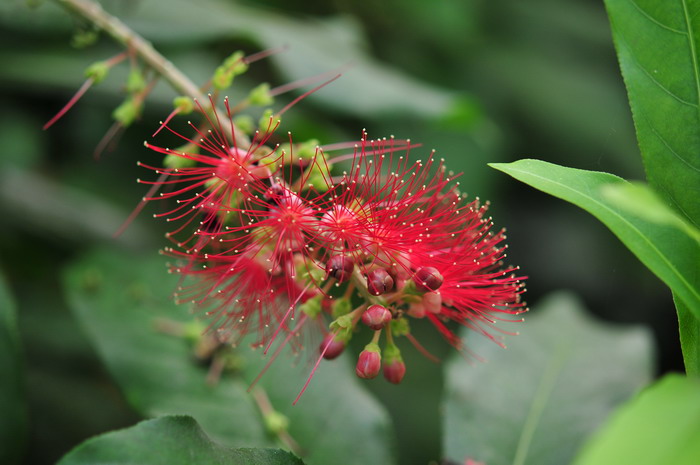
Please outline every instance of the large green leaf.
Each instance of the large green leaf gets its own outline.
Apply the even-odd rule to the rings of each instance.
[[[567,168],[537,160],[527,159],[508,164],[492,164],[491,166],[510,175],[515,178],[549,194],[570,202],[591,213],[601,221],[654,273],[665,282],[696,317],[700,318],[700,274],[697,267],[700,262],[700,244],[683,230],[674,225],[651,220],[617,204],[606,196],[605,190],[618,184],[626,184],[624,180],[611,174]],[[687,367],[690,371],[698,368]]]
[[[302,461],[288,452],[274,449],[254,449],[250,448],[232,449],[224,447],[210,440],[194,419],[187,416],[168,416],[144,421],[130,428],[104,434],[86,441],[71,451],[59,461],[57,465],[183,465],[200,464],[223,465],[303,465]]]
[[[574,463],[578,465],[618,465],[622,464],[649,465],[669,464],[678,465],[696,465],[700,457],[700,382],[695,378],[687,378],[677,375],[668,375],[619,409],[607,424],[591,440]]]
[[[215,387],[206,383],[207,368],[194,362],[191,348],[184,339],[157,331],[156,322],[166,320],[177,323],[193,322],[185,306],[175,306],[171,296],[178,278],[167,274],[162,257],[139,258],[114,251],[102,251],[86,258],[69,269],[65,280],[69,303],[109,369],[123,389],[130,403],[145,415],[186,414],[194,416],[206,432],[219,442],[229,446],[270,446],[273,440],[263,425],[263,419],[252,396],[246,392],[250,382],[266,362],[259,354],[242,350],[236,354],[244,359],[244,377],[225,374]],[[310,387],[295,407],[291,403],[309,374],[305,366],[290,367],[291,360],[282,354],[263,379],[262,384],[274,408],[289,418],[289,433],[305,452],[305,461],[310,464],[326,464],[343,455],[346,464],[393,463],[393,435],[388,417],[384,409],[360,387],[353,370],[344,359],[322,364]],[[363,448],[356,448],[357,442],[363,443]]]
[[[3,276],[0,273],[0,380],[0,413],[0,463],[7,464],[19,463],[25,443],[27,428],[27,420],[25,403],[23,371],[20,363],[21,353],[20,342],[16,322],[15,305]]]
[[[632,110],[639,143],[650,184],[660,192],[667,202],[700,229],[700,107],[700,3],[696,0],[606,0],[615,43]]]
[[[535,314],[523,323],[522,334],[510,340],[507,351],[485,338],[467,340],[470,350],[486,359],[486,363],[470,364],[456,356],[447,365],[444,435],[444,455],[460,462],[468,457],[491,465],[559,465],[568,463],[587,436],[594,431],[616,405],[624,401],[650,380],[653,372],[652,338],[646,330],[614,327],[591,320],[579,302],[567,294],[552,296],[536,307]]]

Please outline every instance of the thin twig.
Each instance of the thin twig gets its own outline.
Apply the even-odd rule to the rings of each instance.
[[[70,11],[84,18],[105,32],[125,47],[135,52],[144,62],[148,66],[164,79],[179,93],[199,101],[206,111],[214,111],[218,113],[217,109],[210,104],[209,100],[191,80],[153,47],[150,43],[117,18],[109,14],[97,3],[90,0],[54,0]],[[249,140],[241,130],[235,131],[238,147],[247,148],[250,144]]]

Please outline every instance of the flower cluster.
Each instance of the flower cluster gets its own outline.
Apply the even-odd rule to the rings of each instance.
[[[271,118],[267,127],[254,133],[249,147],[240,147],[227,101],[228,118],[206,118],[206,129],[190,124],[191,138],[164,125],[185,142],[184,149],[171,150],[146,143],[147,147],[166,156],[166,168],[144,165],[161,176],[157,181],[139,181],[161,189],[159,194],[146,197],[147,201],[170,201],[164,212],[154,215],[176,225],[167,236],[173,243],[164,252],[178,259],[170,271],[183,275],[177,298],[201,307],[222,339],[235,344],[244,336],[255,335],[254,345],[268,351],[276,343],[275,355],[286,345],[299,349],[316,334],[320,341],[318,362],[337,357],[363,325],[372,331],[371,339],[359,356],[355,371],[361,378],[375,378],[381,370],[391,383],[399,383],[407,372],[395,339],[405,337],[423,352],[421,345],[412,337],[408,320],[427,319],[455,348],[464,349],[451,321],[474,330],[499,343],[502,331],[495,323],[527,311],[521,299],[523,284],[514,267],[503,266],[506,248],[503,231],[493,232],[486,206],[477,200],[467,201],[439,158],[430,152],[423,160],[411,160],[416,147],[410,140],[384,139],[370,140],[364,132],[359,142],[320,147],[314,143],[296,144],[289,138],[273,145],[277,123]]]

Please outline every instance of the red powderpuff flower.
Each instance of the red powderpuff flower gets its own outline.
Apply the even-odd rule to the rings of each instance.
[[[297,345],[296,338],[307,325],[326,335],[309,381],[322,359],[334,355],[327,341],[336,341],[338,347],[345,347],[368,308],[384,307],[388,313],[376,326],[372,342],[378,344],[385,334],[385,378],[398,384],[407,372],[394,338],[405,336],[420,350],[424,350],[411,335],[408,318],[427,318],[455,348],[465,349],[449,323],[453,321],[499,341],[495,321],[527,311],[520,299],[523,290],[522,279],[513,274],[518,268],[504,267],[505,249],[503,233],[490,234],[491,222],[477,200],[467,204],[441,161],[431,153],[423,160],[409,161],[411,142],[391,139],[368,140],[366,134],[350,153],[329,157],[319,148],[311,160],[302,161],[275,149],[265,149],[260,140],[257,148],[242,151],[227,144],[236,137],[223,135],[220,124],[217,130],[201,136],[197,147],[209,153],[190,155],[196,166],[166,172],[177,179],[158,182],[161,187],[171,182],[179,187],[161,196],[178,200],[178,206],[161,216],[184,223],[173,233],[183,233],[196,217],[200,223],[186,240],[175,241],[179,249],[167,249],[169,254],[186,259],[186,264],[174,270],[196,282],[182,289],[179,296],[202,306],[219,332],[229,339],[255,332],[266,353],[280,331],[285,334],[272,355],[273,360],[286,344]],[[350,161],[349,169],[334,177],[331,166]],[[353,308],[353,293],[361,295],[360,305]],[[326,314],[336,318],[326,327]],[[331,148],[350,148],[346,143]],[[375,373],[362,369],[362,376]]]
[[[408,319],[426,317],[454,347],[467,351],[451,323],[468,327],[502,344],[499,333],[511,334],[495,326],[497,320],[522,321],[516,316],[528,310],[521,300],[524,278],[514,275],[518,268],[504,266],[505,249],[503,232],[491,233],[491,219],[485,216],[487,207],[480,205],[478,199],[467,203],[458,190],[458,184],[431,152],[424,160],[409,161],[408,153],[411,143],[397,144],[392,139],[369,140],[365,135],[348,158],[353,165],[341,176],[332,178],[334,184],[327,186],[335,204],[325,211],[320,221],[316,247],[321,249],[335,261],[337,256],[350,257],[355,271],[348,280],[342,273],[346,296],[356,288],[364,299],[364,304],[354,309],[349,305],[330,325],[331,332],[348,339],[368,309],[381,304],[391,315],[391,321],[374,329],[386,333],[386,350],[385,376],[392,384],[401,382],[407,370],[393,337],[406,336],[420,351],[425,352],[410,333]],[[311,377],[320,363],[320,358],[312,370]]]
[[[450,343],[459,349],[463,348],[461,339],[443,323],[448,319],[478,332],[503,346],[500,334],[514,334],[495,325],[497,321],[520,321],[516,316],[528,310],[520,298],[524,290],[522,279],[514,274],[520,268],[503,266],[507,245],[503,244],[505,237],[503,229],[495,234],[488,231],[493,226],[489,218],[484,218],[487,206],[472,205],[464,214],[463,219],[466,225],[479,225],[475,228],[467,227],[453,237],[450,244],[420,257],[416,260],[415,265],[428,264],[443,278],[436,290],[426,289],[422,297],[422,311]],[[422,316],[420,307],[413,309],[414,316]]]
[[[208,129],[202,129],[188,121],[188,126],[195,136],[189,137],[180,133],[166,123],[163,127],[183,140],[188,151],[175,150],[146,143],[147,148],[177,160],[177,167],[156,167],[138,161],[138,165],[152,170],[162,176],[156,181],[137,180],[141,183],[153,185],[152,193],[144,197],[143,201],[175,201],[175,206],[164,212],[155,214],[157,218],[163,217],[169,222],[178,222],[179,226],[168,234],[169,239],[181,246],[193,240],[191,224],[198,222],[209,232],[220,231],[223,221],[219,216],[222,208],[235,207],[248,195],[261,195],[270,186],[264,182],[274,174],[270,167],[280,155],[276,155],[276,148],[270,148],[266,146],[276,127],[271,121],[269,130],[264,134],[257,133],[248,148],[244,149],[237,146],[237,131],[233,123],[229,100],[224,100],[228,118],[224,121],[210,117],[197,101],[196,108],[204,116]],[[193,250],[202,248],[201,240],[189,245]],[[181,232],[186,236],[180,239]]]
[[[270,273],[265,259],[261,256],[250,256],[245,253],[231,256],[207,256],[205,260],[189,261],[187,265],[182,267],[173,266],[170,271],[183,274],[183,280],[192,281],[185,286],[180,286],[176,295],[179,302],[190,302],[204,309],[209,323],[209,330],[216,330],[219,339],[235,345],[243,335],[256,334],[258,339],[252,345],[260,347],[267,345],[273,331],[285,323],[284,318],[287,310],[307,300],[312,294],[308,292],[308,286],[304,289],[298,287],[296,282],[283,273]],[[171,253],[176,254],[174,250],[170,249]],[[183,258],[191,258],[183,254]]]

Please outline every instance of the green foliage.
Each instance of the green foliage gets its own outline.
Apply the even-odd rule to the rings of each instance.
[[[66,290],[72,309],[131,404],[144,415],[184,414],[193,416],[213,439],[229,447],[273,445],[275,439],[268,434],[263,417],[247,389],[250,383],[260,372],[268,359],[246,349],[235,353],[241,360],[242,374],[225,373],[215,384],[207,383],[207,363],[196,361],[192,347],[183,336],[168,334],[168,328],[185,324],[193,319],[184,306],[174,305],[171,296],[178,278],[166,274],[163,260],[158,256],[148,259],[139,258],[114,251],[102,251],[86,258],[69,269],[65,280]],[[391,428],[384,409],[361,388],[346,360],[322,365],[297,406],[291,404],[308,375],[307,365],[292,366],[288,357],[283,353],[260,382],[275,409],[289,419],[289,433],[308,455],[303,458],[310,464],[328,464],[340,455],[346,464],[393,463]],[[354,442],[362,442],[363,448],[357,448]]]
[[[111,432],[88,440],[77,447],[60,460],[57,465],[190,465],[194,463],[218,465],[303,465],[302,461],[288,452],[272,449],[257,449],[245,448],[233,449],[224,447],[212,441],[192,417],[185,416],[167,416],[145,421],[127,429]]]
[[[634,393],[651,379],[653,372],[652,340],[649,333],[641,329],[620,328],[592,320],[578,301],[568,294],[559,294],[550,297],[535,308],[533,316],[526,318],[522,334],[509,340],[508,350],[504,350],[486,338],[472,338],[468,341],[470,350],[488,362],[472,364],[454,356],[447,365],[443,448],[445,456],[460,462],[469,457],[489,465],[559,465],[569,463],[578,448],[616,406]]]
[[[19,463],[25,446],[28,424],[25,403],[24,385],[23,378],[24,372],[21,361],[22,352],[17,328],[15,304],[3,276],[0,274],[0,380],[0,413],[0,463],[7,464]]]
[[[652,0],[606,0],[618,57],[627,88],[640,146],[649,182],[670,206],[696,227],[700,228],[700,115],[700,3],[693,0],[667,0],[663,2]]]
[[[622,183],[606,186],[603,190],[603,195],[612,203],[634,215],[656,223],[674,226],[681,230],[696,241],[700,241],[700,230],[691,225],[685,218],[665,204],[651,188],[642,183],[634,182],[630,183]]]
[[[586,171],[563,167],[540,161],[527,159],[508,164],[492,164],[491,166],[506,173],[523,182],[549,194],[575,204],[597,217],[648,267],[672,289],[696,317],[700,318],[700,276],[697,272],[697,266],[700,261],[700,243],[675,226],[654,220],[650,221],[646,216],[640,216],[626,208],[620,208],[604,195],[605,190],[627,182],[622,179],[607,173]]]
[[[620,408],[592,439],[586,445],[573,465],[617,465],[621,464],[652,465],[666,464],[681,465],[696,465],[700,456],[700,381],[696,378],[688,378],[677,375],[667,375]]]

